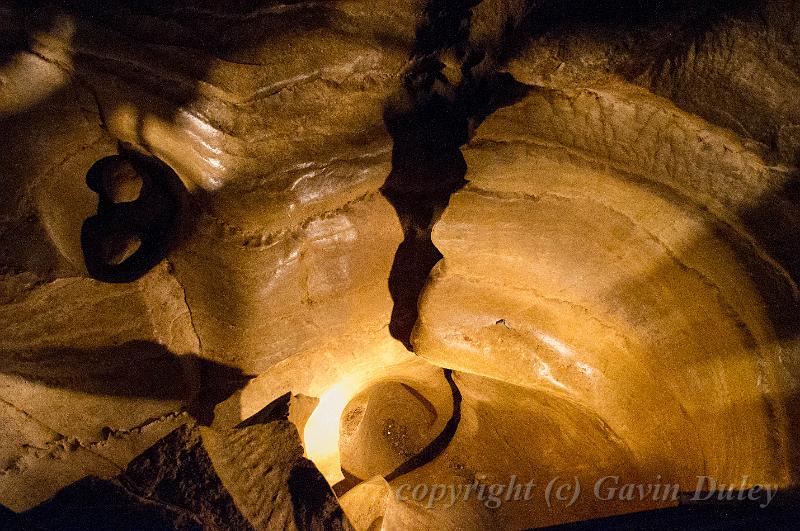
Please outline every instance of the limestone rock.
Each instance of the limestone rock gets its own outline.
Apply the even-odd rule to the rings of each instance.
[[[63,529],[91,528],[96,529],[223,529],[252,530],[251,526],[236,508],[232,500],[221,484],[202,445],[199,431],[195,428],[184,426],[172,432],[130,463],[122,474],[111,480],[88,477],[65,488],[52,499],[18,516],[18,523],[22,528]]]
[[[362,483],[355,487],[340,499],[343,510],[356,529],[365,529],[370,530],[382,528],[382,522],[389,498],[393,495],[389,485],[382,476],[378,476]]]
[[[302,457],[303,451],[297,431],[293,424],[278,414],[278,419],[258,418],[239,427],[222,431],[207,429],[202,430],[204,443],[215,467],[238,507],[256,529],[351,529],[332,491],[314,464]]]
[[[417,353],[434,363],[570,397],[596,412],[631,449],[634,463],[653,463],[660,472],[669,469],[689,488],[695,481],[694,469],[739,479],[743,461],[753,481],[787,485],[792,475],[793,370],[784,360],[794,357],[792,341],[781,345],[782,332],[772,315],[797,315],[796,285],[783,267],[775,262],[739,221],[759,191],[785,182],[789,175],[764,163],[729,134],[705,123],[702,135],[685,136],[700,123],[637,92],[621,94],[608,87],[600,91],[535,91],[518,104],[497,112],[483,124],[465,155],[470,164],[469,185],[455,196],[433,232],[433,240],[444,256],[424,294],[414,340]],[[680,135],[678,151],[667,150],[664,139]],[[649,146],[650,131],[657,131],[658,143]],[[629,132],[639,140],[618,140]],[[564,140],[547,137],[558,130]],[[767,449],[768,459],[755,458]]]
[[[552,477],[573,477],[585,486],[613,473],[636,483],[658,478],[687,490],[701,473],[723,482],[796,488],[800,477],[800,290],[800,202],[798,193],[800,5],[797,0],[636,2],[511,0],[395,2],[233,0],[126,1],[43,1],[0,4],[0,393],[0,504],[35,524],[185,528],[488,529],[556,524],[676,504],[677,500],[591,501],[557,509],[542,503],[541,490]],[[538,485],[536,500],[491,502],[484,490],[511,479]],[[124,264],[150,241],[160,244],[140,268],[110,276],[92,260]],[[483,494],[448,504],[445,490],[460,485],[481,486]],[[88,497],[119,512],[87,511]],[[432,485],[443,485],[442,499],[428,497]],[[426,496],[400,496],[423,484]]]

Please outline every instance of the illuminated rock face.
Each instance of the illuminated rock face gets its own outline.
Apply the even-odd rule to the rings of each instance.
[[[465,154],[472,170],[470,184],[455,196],[434,231],[434,242],[444,254],[424,295],[414,341],[417,353],[439,365],[487,376],[574,400],[588,408],[631,452],[625,462],[653,476],[660,474],[691,489],[699,470],[730,483],[748,474],[755,483],[790,482],[792,436],[786,410],[793,386],[792,365],[785,360],[793,345],[777,336],[764,301],[793,300],[793,282],[743,231],[735,211],[717,210],[715,203],[733,202],[727,181],[738,162],[780,183],[784,170],[768,168],[756,156],[747,157],[736,141],[708,125],[691,153],[692,119],[661,101],[618,92],[611,86],[603,90],[561,94],[534,93],[517,106],[501,110],[485,122]],[[638,112],[649,117],[650,127],[660,130],[659,119],[670,124],[693,159],[690,164],[674,153],[654,162],[650,176],[637,175],[623,162],[598,164],[589,149],[579,153],[541,138],[532,123],[545,123],[561,102],[571,102],[563,121],[589,125],[573,128],[575,141],[604,151],[616,142],[614,130],[642,138],[636,121],[625,122],[624,105],[604,125],[602,108],[625,98],[639,98]],[[702,192],[674,181],[694,181],[703,167],[702,185],[716,201],[704,203]],[[655,148],[642,142],[629,147],[634,160]],[[564,413],[560,430],[575,430],[571,416]],[[797,311],[791,303],[779,312]]]
[[[0,104],[3,192],[0,203],[0,423],[0,503],[35,520],[70,502],[64,495],[40,506],[64,487],[90,494],[131,484],[158,485],[149,456],[193,455],[215,489],[202,510],[163,497],[156,487],[131,491],[180,525],[183,510],[198,513],[192,525],[266,528],[307,527],[372,529],[525,528],[674,505],[672,496],[630,500],[600,499],[591,489],[604,477],[691,491],[701,475],[744,489],[756,485],[797,488],[798,456],[800,213],[798,200],[800,7],[790,0],[733,6],[711,1],[642,11],[631,3],[577,2],[551,7],[547,2],[485,0],[479,3],[237,2],[226,7],[186,0],[165,8],[155,2],[0,9]],[[578,503],[548,505],[542,493],[557,478],[574,479],[584,490]],[[489,498],[445,489],[509,484],[512,478],[529,500]],[[180,492],[196,492],[189,474],[174,473]],[[149,259],[131,260],[151,243]]]

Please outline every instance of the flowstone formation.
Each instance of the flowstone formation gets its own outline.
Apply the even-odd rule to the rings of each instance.
[[[258,0],[0,2],[0,176],[0,424],[0,527],[60,529],[520,529],[601,519],[619,526],[789,525],[798,503],[800,406],[800,187],[800,1],[757,2],[464,0],[279,2]]]

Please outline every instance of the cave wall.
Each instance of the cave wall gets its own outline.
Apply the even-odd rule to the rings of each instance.
[[[582,506],[564,513],[541,513],[511,505],[493,513],[480,504],[434,511],[391,501],[391,489],[407,481],[469,482],[480,472],[491,481],[515,473],[533,476],[569,471],[587,480],[615,470],[637,480],[657,475],[688,488],[698,474],[788,488],[797,487],[798,355],[798,202],[800,7],[796,1],[615,3],[596,1],[371,2],[343,1],[316,3],[237,1],[223,7],[202,2],[73,2],[0,5],[0,107],[3,191],[0,203],[0,417],[8,428],[0,439],[0,503],[17,512],[31,509],[85,476],[116,477],[132,459],[181,425],[211,424],[203,443],[238,509],[256,526],[269,526],[262,499],[246,501],[253,477],[242,479],[219,437],[239,437],[236,426],[289,392],[299,446],[338,495],[355,525],[447,526],[460,519],[476,527],[544,525],[633,510],[630,506]],[[177,178],[173,183],[156,170],[149,178],[176,196],[175,220],[155,262],[129,282],[109,283],[92,278],[80,239],[83,222],[98,213],[98,195],[85,180],[96,161],[118,155],[128,160],[161,160]],[[380,436],[390,420],[413,435],[406,447]],[[428,461],[409,459],[443,437]],[[243,439],[244,453],[265,451],[258,443]],[[360,482],[348,495],[346,471]],[[484,449],[501,447],[501,461]]]

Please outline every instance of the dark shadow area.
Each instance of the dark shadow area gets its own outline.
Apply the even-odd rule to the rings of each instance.
[[[177,355],[158,343],[147,341],[132,341],[120,345],[82,349],[65,347],[27,351],[0,351],[0,373],[13,375],[54,388],[67,389],[98,396],[119,397],[139,397],[157,400],[179,400],[184,402],[188,412],[204,425],[212,423],[214,407],[245,386],[253,376],[243,374],[241,370],[201,358],[193,354]]]
[[[380,190],[396,210],[405,238],[396,251],[389,278],[389,290],[394,303],[389,327],[392,337],[402,342],[408,350],[412,351],[411,334],[418,317],[418,300],[432,269],[442,256],[431,240],[431,230],[454,193],[465,185],[466,164],[459,148],[469,141],[470,120],[475,112],[476,102],[471,99],[478,84],[466,82],[455,88],[442,72],[444,65],[435,56],[436,52],[464,43],[469,34],[471,13],[470,8],[480,2],[473,0],[450,1],[432,0],[426,4],[423,18],[417,28],[411,55],[415,63],[405,76],[398,98],[387,103],[384,110],[384,123],[393,140],[392,170]]]
[[[795,175],[792,179],[770,195],[760,198],[756,206],[746,211],[739,213],[747,228],[755,237],[759,245],[774,259],[781,265],[795,282],[800,278],[800,176]],[[779,339],[785,340],[797,337],[800,333],[800,301],[787,285],[785,278],[779,278],[772,268],[756,278],[759,288],[768,304],[766,308]],[[763,265],[754,271],[758,273],[768,268]]]
[[[800,393],[795,392],[792,396],[788,397],[786,402],[787,432],[787,446],[788,456],[787,461],[788,469],[796,476],[800,470]],[[798,514],[800,514],[800,505],[798,505]]]
[[[52,499],[30,510],[15,517],[15,521],[3,529],[26,531],[39,530],[46,531],[83,531],[88,530],[117,531],[138,531],[142,529],[158,531],[173,531],[178,528],[195,531],[202,531],[203,527],[199,521],[184,512],[169,506],[143,500],[114,481],[103,480],[95,477],[88,477],[72,484],[62,490]]]
[[[182,213],[188,202],[188,193],[173,170],[155,158],[145,156],[128,150],[124,155],[106,157],[96,162],[90,169],[86,178],[87,186],[97,194],[99,199],[96,215],[85,220],[81,233],[81,243],[88,272],[94,278],[105,282],[125,283],[137,280],[162,261],[173,247],[179,234],[180,220],[185,218]]]
[[[462,81],[456,86],[451,85],[442,72],[444,65],[433,57],[419,59],[406,76],[400,97],[387,105],[384,111],[384,123],[393,140],[392,169],[380,191],[393,206],[403,229],[404,238],[395,255],[389,278],[389,288],[394,304],[389,327],[391,335],[412,351],[411,335],[418,316],[418,300],[431,271],[442,256],[430,239],[433,226],[449,203],[450,197],[467,183],[465,179],[467,168],[460,147],[468,142],[470,133],[483,119],[496,109],[519,100],[527,93],[528,87],[519,83],[509,74],[497,74],[476,78],[470,74],[471,63],[464,66]]]
[[[288,480],[288,487],[291,498],[295,523],[298,529],[302,530],[311,529],[337,530],[348,529],[344,524],[346,519],[334,493],[323,476],[312,462],[302,456],[292,467]]]
[[[382,193],[394,207],[403,229],[404,239],[397,250],[389,276],[389,290],[394,303],[389,329],[392,336],[412,350],[411,333],[418,316],[417,301],[432,268],[443,257],[431,242],[431,230],[437,218],[447,205],[452,194],[465,185],[466,164],[459,149],[467,140],[467,116],[459,112],[448,98],[433,91],[434,84],[439,83],[439,64],[426,64],[435,69],[410,73],[406,85],[413,106],[409,111],[394,113],[395,109],[387,108],[384,117],[387,128],[394,141],[392,156],[392,169],[382,188]]]
[[[1,529],[28,530],[156,530],[199,530],[216,529],[252,531],[253,527],[239,510],[217,474],[202,441],[199,430],[190,424],[176,429],[133,460],[119,476],[109,480],[87,477],[64,488],[51,499],[30,510],[16,514],[0,506]],[[300,457],[289,472],[286,486],[291,497],[295,522],[299,529],[344,529],[343,523],[346,519],[330,487],[311,461]],[[288,409],[288,395],[283,395],[235,428],[245,428],[283,420],[284,409]],[[284,449],[276,448],[277,456]]]
[[[417,58],[424,57],[453,46],[457,47],[456,53],[460,60],[467,50],[463,46],[469,35],[472,14],[471,9],[479,4],[482,0],[427,0],[423,12],[423,17],[416,29],[415,38],[411,56]]]
[[[0,529],[13,529],[13,527],[16,523],[17,519],[17,514],[0,503]]]
[[[199,392],[186,408],[187,412],[195,418],[199,424],[206,426],[210,425],[214,419],[215,406],[225,401],[247,385],[256,375],[245,374],[241,369],[193,356],[199,366],[200,380]]]
[[[733,497],[740,496],[745,500],[723,501],[716,500],[702,501],[690,501],[694,494],[681,494],[681,504],[677,507],[647,511],[550,527],[545,529],[564,531],[595,530],[696,530],[750,530],[761,529],[792,530],[798,528],[798,514],[800,514],[800,493],[796,490],[785,490],[777,493],[772,501],[764,508],[759,507],[766,501],[750,501],[746,499],[747,492],[734,491],[730,493]],[[699,493],[699,497],[703,498],[712,493]]]
[[[20,19],[18,12],[19,7],[16,2],[11,2],[6,6],[0,6],[0,70],[11,62],[18,51],[25,49],[26,43],[26,37]]]
[[[184,399],[191,390],[187,388],[189,373],[198,360],[192,356],[177,356],[162,345],[148,341],[131,341],[120,345],[92,348],[77,348],[65,347],[19,351],[0,350],[0,373],[13,375],[54,388],[61,388],[100,396],[143,397],[158,399]]]

